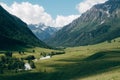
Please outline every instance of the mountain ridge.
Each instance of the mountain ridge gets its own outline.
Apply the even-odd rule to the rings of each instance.
[[[120,26],[119,28],[120,22],[119,24],[120,20],[120,1],[118,0],[109,0],[104,3],[95,5],[89,10],[82,14],[79,18],[75,20],[71,23],[64,27],[53,36],[48,40],[47,41],[48,44],[54,46],[79,46],[95,44],[108,40],[110,40],[112,39],[120,36],[119,34]]]
[[[43,24],[39,24],[33,25],[35,24],[32,24],[28,25],[28,26],[33,33],[41,40],[43,41],[49,38],[59,30],[61,28],[58,28],[47,26]]]

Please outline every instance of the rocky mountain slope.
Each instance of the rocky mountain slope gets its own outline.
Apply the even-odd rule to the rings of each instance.
[[[64,27],[53,36],[47,41],[48,44],[54,46],[74,46],[87,45],[99,43],[104,41],[113,39],[120,36],[120,0],[110,0],[102,4],[100,4],[94,5],[91,9],[82,14],[79,18],[75,20],[71,23],[68,25]]]
[[[35,25],[31,24],[27,26],[31,29],[31,30],[39,39],[43,41],[49,38],[56,32],[61,28],[58,28],[47,26],[43,24],[41,24]]]

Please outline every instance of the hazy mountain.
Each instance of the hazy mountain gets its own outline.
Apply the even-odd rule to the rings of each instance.
[[[9,48],[8,49],[12,48],[16,48],[22,46],[29,46],[27,45],[32,46],[34,46],[47,47],[47,45],[38,39],[31,31],[27,26],[28,25],[21,20],[15,16],[10,14],[0,6],[0,49],[5,49]]]
[[[75,46],[86,45],[99,43],[107,40],[111,40],[112,39],[120,36],[120,0],[110,0],[102,4],[98,4],[94,6],[89,10],[82,14],[79,18],[75,20],[71,23],[68,25],[64,27],[53,36],[52,37],[51,39],[46,42],[49,44],[55,46]]]
[[[44,24],[40,24],[36,25],[31,24],[27,26],[32,30],[32,31],[39,39],[44,41],[45,40],[49,38],[61,28],[49,27],[51,26],[45,26]]]

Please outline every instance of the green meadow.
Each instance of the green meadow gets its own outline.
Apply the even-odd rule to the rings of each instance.
[[[40,57],[40,53],[43,52],[49,53],[54,51],[55,52],[60,51],[58,50],[47,49],[41,48],[32,48],[26,49],[25,54],[26,55],[20,55],[17,51],[13,52],[13,56],[18,58],[25,57],[29,55],[34,55],[37,60],[38,58],[38,61],[34,61],[36,66],[36,68],[32,70],[28,71],[23,71],[16,73],[14,71],[10,71],[3,73],[5,74],[0,74],[0,80],[120,80],[120,41],[120,37],[109,42],[107,41],[99,44],[93,45],[84,46],[74,47],[69,47],[61,51],[65,51],[65,54],[55,55],[51,57],[53,58],[43,60],[39,60]],[[3,55],[2,50],[0,55]],[[31,51],[35,50],[35,52],[34,53]]]

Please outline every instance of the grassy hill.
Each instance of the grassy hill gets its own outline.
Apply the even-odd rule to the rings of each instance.
[[[38,39],[27,26],[28,25],[21,20],[15,16],[10,14],[11,13],[8,13],[0,4],[0,50],[6,49],[5,50],[9,49],[11,50],[12,48],[15,49],[22,46],[23,47],[30,46],[28,47],[32,46],[47,47],[48,47],[45,43]]]
[[[0,80],[21,80],[119,80],[120,78],[120,42],[120,38],[118,38],[113,40],[112,41],[100,43],[100,44],[84,46],[76,47],[70,47],[63,50],[67,53],[60,55],[56,55],[49,59],[44,60],[40,60],[36,62],[35,61],[36,67],[37,68],[31,71],[21,72],[15,73],[13,72],[12,74],[10,73],[1,74],[0,76]],[[39,48],[34,48],[35,51],[37,51],[33,54],[32,51],[34,49],[27,49],[24,56],[31,55],[33,55],[37,58],[41,57],[39,56],[40,52],[49,52],[54,51],[54,50]],[[24,57],[20,55],[19,56],[18,52],[14,52],[14,56],[19,58],[20,57]]]

